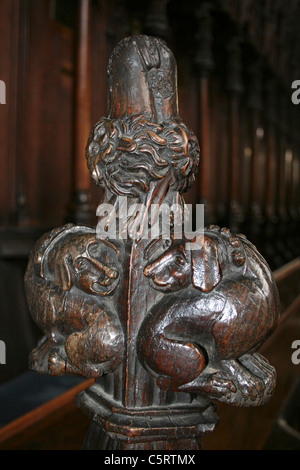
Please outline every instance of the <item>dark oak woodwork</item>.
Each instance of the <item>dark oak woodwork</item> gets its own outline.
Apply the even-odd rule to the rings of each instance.
[[[91,64],[91,0],[80,0],[78,4],[77,21],[75,35],[76,40],[75,51],[74,109],[73,136],[73,156],[74,160],[73,171],[73,182],[71,202],[68,207],[67,218],[68,222],[85,223],[92,223],[91,206],[90,179],[88,170],[84,161],[82,158],[91,126]]]
[[[262,178],[259,178],[260,172],[261,145],[262,137],[259,133],[263,131],[261,115],[263,106],[262,100],[263,96],[262,82],[263,77],[262,64],[257,59],[252,62],[247,71],[249,80],[248,99],[247,105],[250,111],[249,122],[249,133],[250,137],[249,141],[250,145],[248,148],[249,156],[251,160],[250,169],[250,181],[246,200],[244,228],[249,237],[256,246],[258,242],[263,219],[262,208],[262,199],[261,195],[262,191],[261,184]]]
[[[214,62],[212,48],[212,42],[213,38],[212,27],[211,6],[209,2],[202,2],[196,10],[197,25],[196,38],[196,48],[194,60],[198,76],[198,98],[199,142],[201,150],[201,157],[199,165],[199,190],[198,201],[205,205],[205,217],[206,223],[212,223],[214,219],[212,195],[213,191],[212,184],[212,171],[213,165],[211,147],[211,133],[210,96],[209,75],[214,66]]]
[[[242,208],[240,202],[240,168],[241,164],[239,140],[240,120],[240,96],[242,91],[241,70],[241,52],[240,37],[235,35],[228,41],[227,50],[228,56],[226,90],[228,93],[228,115],[229,155],[229,159],[227,181],[227,200],[228,222],[230,227],[235,232],[239,232],[243,219]]]
[[[105,199],[97,208],[98,222],[97,229],[83,225],[68,224],[52,230],[39,239],[31,254],[25,278],[26,294],[31,315],[45,335],[30,356],[30,367],[38,372],[56,375],[76,374],[95,379],[92,385],[77,395],[76,403],[92,421],[83,445],[83,449],[158,450],[198,450],[202,448],[201,439],[206,432],[213,432],[218,421],[214,401],[244,407],[260,406],[269,401],[274,391],[276,379],[275,369],[257,350],[271,334],[278,323],[280,310],[278,291],[269,267],[263,257],[246,237],[215,225],[200,229],[191,239],[182,229],[184,225],[175,209],[186,217],[183,195],[194,182],[199,160],[199,148],[196,136],[181,120],[178,107],[176,62],[173,54],[164,41],[154,37],[138,35],[124,38],[116,46],[108,63],[108,111],[92,129],[86,147],[87,165],[94,183],[105,187]],[[231,82],[234,93],[232,123],[236,126],[235,80]],[[159,210],[166,210],[159,224]]]
[[[6,105],[0,105],[0,273],[3,281],[0,308],[0,340],[6,343],[7,363],[0,365],[0,384],[28,369],[28,354],[41,334],[29,316],[22,281],[30,250],[41,235],[72,220],[84,224],[91,215],[94,227],[97,222],[96,207],[107,195],[105,188],[95,185],[91,180],[83,155],[90,128],[106,113],[106,70],[109,57],[116,43],[125,36],[142,33],[165,39],[176,57],[178,65],[178,96],[181,120],[198,135],[201,152],[195,182],[184,194],[185,202],[193,204],[205,200],[205,222],[243,232],[261,253],[273,271],[300,255],[299,106],[291,102],[291,82],[300,79],[300,37],[299,33],[300,1],[285,2],[281,0],[219,0],[133,1],[119,0],[0,0],[0,79],[6,83]],[[297,337],[297,313],[290,328],[282,328],[277,353],[274,338],[272,349],[260,349],[277,369],[277,386],[271,402],[257,409],[239,408],[218,404],[219,425],[213,433],[202,439],[205,448],[225,448],[257,446],[267,436],[264,426],[269,430],[270,421],[283,399],[281,383],[287,378],[286,389],[290,386],[287,363],[290,353],[290,342]],[[232,85],[238,77],[239,87],[235,118],[231,122],[230,105],[233,101],[227,85],[231,76]],[[296,295],[300,288],[290,277],[284,295]],[[192,277],[189,286],[185,285],[189,277],[182,273],[175,282],[183,282],[182,295],[192,288]],[[273,112],[269,93],[271,78],[275,84]],[[42,447],[42,437],[35,428],[35,437],[23,435],[22,440],[37,439]],[[61,431],[64,417],[57,416],[56,435]],[[124,250],[120,258],[120,264],[130,266]],[[238,36],[238,49],[230,46],[230,38]],[[116,386],[106,377],[106,388],[109,392]],[[180,292],[158,292],[158,296],[174,296]],[[183,257],[187,254],[185,240],[180,250]],[[62,233],[71,241],[71,227]],[[143,389],[148,404],[153,396]],[[105,303],[113,298],[115,290],[105,297]],[[79,439],[74,439],[74,447],[83,440],[83,433]],[[247,429],[252,426],[252,435],[248,440]],[[41,297],[41,305],[46,299],[45,291]],[[80,284],[73,291],[82,292]],[[82,296],[99,296],[86,292]],[[48,446],[55,445],[49,437]],[[67,305],[72,296],[66,295]],[[157,197],[165,191],[162,186]],[[235,198],[238,204],[229,204]],[[239,165],[231,166],[234,159]],[[147,372],[144,376],[152,383]],[[84,424],[90,419],[83,416]],[[231,176],[239,183],[235,186]]]
[[[277,384],[273,398],[262,407],[252,408],[243,408],[231,407],[226,404],[218,404],[218,413],[220,421],[214,432],[206,434],[202,440],[205,450],[259,450],[267,448],[273,450],[299,449],[300,443],[293,439],[297,434],[297,428],[287,429],[284,424],[282,411],[289,402],[290,391],[298,381],[298,366],[291,362],[291,352],[290,345],[295,338],[294,331],[299,322],[300,297],[296,290],[291,289],[291,285],[296,287],[300,277],[300,260],[299,258],[273,273],[280,295],[282,315],[276,331],[262,346],[260,352],[268,357],[275,366],[277,373]],[[0,449],[56,450],[61,449],[75,450],[80,448],[89,425],[89,418],[82,413],[75,405],[74,398],[78,392],[92,384],[93,378],[86,381],[29,412],[0,429]]]

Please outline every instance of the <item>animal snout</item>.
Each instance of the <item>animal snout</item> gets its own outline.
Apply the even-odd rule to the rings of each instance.
[[[152,276],[155,272],[155,266],[151,265],[147,266],[144,270],[144,274],[147,278],[148,277]]]
[[[176,258],[177,253],[169,252],[170,253],[166,253],[155,261],[148,265],[144,270],[144,272],[145,276],[149,277],[155,275],[161,276],[162,275],[167,271],[169,271],[169,268],[173,266]]]
[[[93,263],[96,269],[99,274],[98,279],[100,284],[104,285],[108,285],[111,281],[112,280],[117,278],[118,276],[118,271],[113,268],[107,266],[99,261],[94,259]]]
[[[118,277],[118,273],[117,271],[113,269],[109,269],[106,274],[108,278],[112,279],[116,279]]]

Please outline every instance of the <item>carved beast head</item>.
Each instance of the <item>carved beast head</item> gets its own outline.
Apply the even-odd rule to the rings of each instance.
[[[52,281],[57,286],[64,290],[69,290],[74,285],[80,289],[90,294],[97,294],[106,295],[112,292],[118,283],[119,279],[118,268],[114,267],[118,265],[118,253],[113,244],[97,238],[95,231],[86,227],[82,227],[69,224],[65,228],[57,229],[44,236],[37,246],[33,258],[34,268],[37,275],[49,281]]]
[[[157,257],[144,268],[144,275],[150,278],[154,288],[164,291],[175,291],[184,288],[191,284],[197,289],[206,292],[214,288],[220,281],[220,270],[217,253],[217,248],[213,241],[208,237],[204,235],[198,249],[191,249],[192,245],[189,242],[181,240],[173,242],[170,247]]]

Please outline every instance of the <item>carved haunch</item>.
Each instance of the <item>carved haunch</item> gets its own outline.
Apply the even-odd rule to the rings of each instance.
[[[69,224],[46,235],[38,242],[31,256],[25,278],[26,291],[29,306],[33,319],[45,335],[40,345],[30,354],[30,367],[39,372],[56,375],[71,374],[79,374],[88,377],[96,377],[114,370],[120,362],[123,352],[124,335],[118,316],[113,307],[104,302],[105,296],[112,296],[120,281],[117,249],[110,242],[98,240],[95,231],[89,228]]]
[[[200,152],[196,136],[183,124],[178,111],[175,57],[162,40],[145,36],[132,36],[121,41],[114,50],[108,66],[108,112],[92,129],[86,148],[87,163],[92,179],[105,188],[105,198],[98,208],[99,223],[95,228],[69,224],[51,231],[38,241],[31,255],[25,279],[26,292],[31,315],[45,335],[30,356],[30,367],[38,372],[57,375],[77,374],[96,379],[94,384],[76,396],[77,405],[91,418],[92,423],[84,444],[85,449],[201,449],[201,435],[213,430],[218,420],[213,400],[240,406],[259,406],[269,400],[274,390],[276,376],[274,368],[257,351],[277,325],[279,314],[278,293],[268,265],[253,245],[242,235],[214,225],[200,230],[191,238],[184,233],[185,202],[182,195],[195,181]]]
[[[205,231],[203,239],[203,249],[191,251],[188,242],[176,243],[147,265],[144,272],[155,289],[172,293],[163,297],[148,313],[138,334],[138,351],[140,359],[149,372],[157,377],[158,386],[164,389],[180,390],[198,392],[211,398],[237,405],[249,406],[264,403],[270,398],[275,386],[275,371],[264,358],[254,353],[268,336],[272,333],[278,321],[279,309],[278,295],[267,264],[262,258],[252,244],[242,236],[234,236],[227,230],[212,227]],[[259,368],[261,373],[257,375]]]

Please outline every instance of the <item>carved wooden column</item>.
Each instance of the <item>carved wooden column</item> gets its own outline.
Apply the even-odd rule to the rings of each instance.
[[[212,223],[214,220],[212,201],[212,178],[211,145],[210,141],[211,137],[210,120],[209,89],[209,75],[214,65],[212,46],[213,35],[212,30],[211,5],[209,2],[202,2],[196,9],[195,15],[197,20],[196,43],[196,50],[194,58],[194,62],[198,75],[198,97],[199,135],[199,140],[201,151],[201,157],[199,165],[199,193],[198,202],[204,204],[204,215],[206,224]]]
[[[275,138],[276,126],[276,81],[274,77],[270,76],[266,78],[265,97],[266,95],[265,105],[265,131],[266,151],[265,172],[263,198],[264,216],[263,229],[261,233],[262,240],[261,244],[264,255],[272,261],[275,255],[276,257],[274,242],[277,236],[275,222],[275,197],[276,167],[277,163],[276,152],[277,151]]]
[[[30,367],[40,373],[61,374],[78,374],[95,379],[93,385],[77,395],[76,404],[92,419],[83,449],[185,450],[201,449],[201,435],[213,431],[218,421],[214,400],[238,406],[258,406],[268,401],[275,387],[275,370],[256,350],[275,328],[278,320],[279,304],[277,289],[267,264],[251,243],[242,235],[235,235],[225,228],[213,226],[192,235],[183,230],[186,213],[182,194],[194,183],[199,157],[199,149],[196,137],[180,119],[177,100],[176,65],[174,56],[162,40],[142,35],[123,39],[114,49],[108,67],[109,98],[107,115],[101,118],[91,132],[86,149],[88,167],[96,184],[105,186],[106,198],[98,208],[99,221],[96,229],[70,224],[53,230],[38,241],[30,259],[25,281],[29,308],[34,319],[46,336],[30,356]]]
[[[242,208],[240,202],[240,159],[239,136],[239,100],[242,90],[241,65],[241,48],[239,35],[236,35],[231,38],[227,47],[228,56],[227,73],[227,81],[226,86],[229,96],[229,111],[228,115],[229,125],[228,135],[229,141],[229,156],[228,177],[228,194],[227,199],[228,215],[227,219],[230,227],[234,231],[238,232],[243,219]]]
[[[294,150],[293,173],[292,205],[293,209],[293,224],[294,228],[293,233],[293,241],[294,247],[293,251],[295,256],[299,256],[300,236],[300,143],[299,128],[300,118],[299,109],[295,107],[294,110],[293,128]]]
[[[291,111],[290,97],[286,94],[286,89],[282,87],[279,94],[280,104],[280,122],[281,128],[280,151],[280,164],[279,209],[279,224],[277,236],[279,239],[282,264],[289,262],[293,257],[290,239],[290,228],[291,221],[289,211],[289,207],[288,194],[290,186],[290,168],[293,157],[291,143],[291,131],[292,123],[290,109]]]
[[[299,255],[299,246],[295,243],[298,233],[299,228],[297,227],[295,210],[294,209],[294,175],[295,169],[294,164],[296,160],[296,140],[299,130],[296,125],[297,110],[293,104],[289,103],[288,111],[289,121],[289,127],[288,138],[289,136],[288,146],[285,157],[286,188],[285,193],[285,202],[287,217],[286,236],[285,243],[286,245],[287,261],[290,261]]]
[[[276,184],[278,189],[277,193],[276,208],[277,217],[276,236],[276,251],[275,260],[277,267],[282,266],[287,261],[285,244],[285,240],[287,220],[287,216],[285,202],[285,185],[286,177],[285,158],[287,146],[287,102],[285,94],[281,86],[278,86],[277,91],[278,98],[277,109],[278,118],[277,121],[277,143],[279,155],[278,156],[278,160],[276,180]]]
[[[17,226],[30,226],[31,223],[26,191],[25,183],[24,128],[25,105],[26,89],[26,61],[28,57],[29,12],[29,1],[25,0],[14,8],[14,26],[15,30],[14,41],[14,53],[12,59],[12,63],[17,65],[17,71],[15,80],[8,85],[13,89],[12,96],[11,113],[14,124],[14,128],[10,142],[10,159],[12,166],[12,174],[10,179],[11,195],[11,205],[8,223]],[[20,137],[15,138],[16,135]]]
[[[91,0],[78,0],[77,24],[75,30],[75,54],[74,77],[74,100],[73,133],[73,185],[71,199],[67,212],[67,220],[71,222],[80,223],[91,223],[90,190],[90,178],[88,170],[82,157],[90,130],[90,105],[91,101],[90,90],[90,42]]]
[[[170,28],[168,22],[167,9],[167,5],[170,0],[151,0],[147,2],[147,11],[145,16],[144,27],[144,32],[149,35],[158,37],[167,41],[170,37]]]
[[[251,167],[250,182],[246,213],[244,224],[246,232],[249,237],[254,244],[258,245],[262,222],[261,191],[262,193],[260,173],[260,165],[259,163],[261,147],[260,143],[261,139],[259,132],[263,130],[261,122],[262,100],[262,71],[260,61],[254,61],[254,62],[248,71],[248,81],[249,85],[248,94],[248,107],[250,111],[249,121],[251,144]]]

